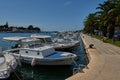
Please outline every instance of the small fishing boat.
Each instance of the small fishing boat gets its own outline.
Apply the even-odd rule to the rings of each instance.
[[[14,72],[15,68],[16,70],[17,64],[15,57],[13,55],[6,53],[4,53],[0,51],[0,80],[3,79],[4,79],[4,80],[9,78],[12,72]]]
[[[32,66],[37,65],[71,65],[71,64],[77,57],[78,56],[72,53],[65,52],[61,52],[55,51],[55,49],[51,46],[47,45],[43,45],[40,43],[40,39],[34,38],[24,38],[23,40],[23,38],[20,40],[18,39],[19,44],[18,45],[22,46],[19,48],[17,48],[6,50],[7,53],[12,54],[17,58],[15,59],[18,59],[25,63],[31,64]],[[11,40],[10,37],[8,38],[2,38],[5,40],[9,41],[9,38],[11,42],[12,38]]]

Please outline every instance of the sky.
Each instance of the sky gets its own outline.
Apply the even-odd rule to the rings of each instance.
[[[84,28],[84,27],[83,23],[86,18],[87,15],[88,17],[88,14],[93,13],[99,10],[95,9],[98,7],[98,4],[102,3],[106,0],[0,0],[0,25],[4,25],[7,21],[10,27],[11,26],[19,26],[28,27],[28,25],[32,25],[38,27],[43,31],[64,31],[79,30]]]

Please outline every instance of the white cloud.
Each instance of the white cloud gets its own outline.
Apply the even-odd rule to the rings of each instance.
[[[72,1],[68,1],[64,3],[64,6],[67,6],[72,4]]]

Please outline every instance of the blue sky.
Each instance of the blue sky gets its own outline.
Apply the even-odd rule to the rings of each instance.
[[[10,26],[21,26],[28,27],[26,26],[31,25],[36,26],[41,28],[41,30],[48,31],[55,31],[53,30],[63,31],[76,30],[81,29],[85,26],[83,26],[83,22],[86,17],[89,13],[92,13],[97,11],[96,8],[96,6],[97,8],[99,3],[102,3],[106,0],[0,0],[0,25],[2,25],[6,23],[7,20]]]

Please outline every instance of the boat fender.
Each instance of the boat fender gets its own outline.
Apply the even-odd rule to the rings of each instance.
[[[31,66],[34,66],[36,63],[36,58],[33,58],[31,62]]]
[[[21,62],[22,58],[21,55],[17,55],[17,57],[16,57],[13,55],[15,57],[16,61],[19,66],[22,66]]]
[[[20,58],[20,56],[17,60],[18,65],[21,66],[22,66]]]

